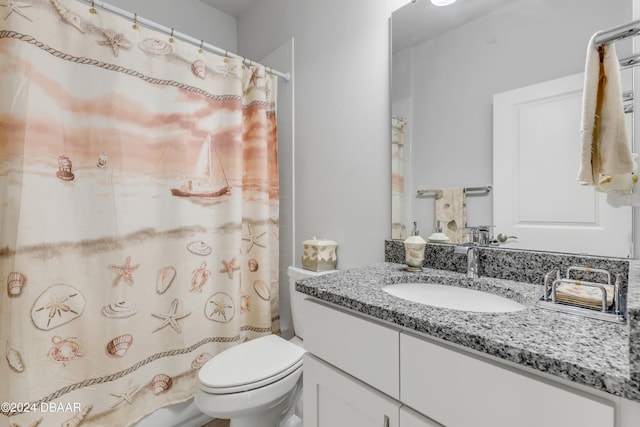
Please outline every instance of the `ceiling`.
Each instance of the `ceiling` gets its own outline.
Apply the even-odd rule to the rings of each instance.
[[[395,11],[392,16],[393,46],[393,52],[396,52],[434,37],[499,8],[514,0],[460,0],[448,6],[441,7],[435,6],[428,0],[418,0],[413,3],[410,3]]]
[[[514,0],[459,0],[451,5],[443,7],[434,6],[429,0],[416,0],[393,12],[393,52],[398,51],[427,40],[505,5]],[[220,11],[237,19],[245,12],[255,5],[260,0],[199,0],[202,2]]]
[[[204,3],[220,11],[237,19],[241,15],[250,8],[258,2],[258,0],[199,0]]]

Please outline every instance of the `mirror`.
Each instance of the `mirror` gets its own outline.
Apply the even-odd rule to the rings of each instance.
[[[416,195],[416,190],[458,187],[494,187],[488,192],[468,193],[466,197],[466,225],[494,225],[494,199],[502,189],[494,180],[494,171],[502,165],[494,163],[494,95],[584,72],[586,45],[594,33],[633,21],[632,0],[459,0],[450,6],[436,7],[427,0],[416,0],[392,13],[392,81],[391,86],[392,120],[392,238],[404,239],[415,220],[424,239],[435,232],[435,192],[421,196]],[[632,54],[632,38],[615,43],[619,58]],[[523,242],[513,241],[504,247],[558,251],[558,246],[551,240],[548,247],[527,248]],[[628,241],[617,253],[592,253],[598,255],[631,256],[632,236],[629,232]],[[568,175],[577,185],[577,157],[567,162]],[[633,70],[623,70],[623,85],[631,85]],[[632,118],[627,133],[632,134]],[[630,226],[631,208],[627,207]],[[538,173],[546,173],[543,165]],[[496,235],[504,230],[494,229]],[[547,190],[540,187],[539,194]]]

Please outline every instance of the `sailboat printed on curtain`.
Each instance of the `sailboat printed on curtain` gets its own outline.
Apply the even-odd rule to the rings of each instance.
[[[213,160],[212,156],[215,149],[209,133],[206,139],[202,146],[196,166],[193,174],[193,178],[189,180],[179,188],[171,188],[172,195],[182,197],[212,198],[221,196],[230,192],[231,188],[227,179],[226,174],[218,156],[216,156],[224,178],[225,184],[223,185],[214,182]]]

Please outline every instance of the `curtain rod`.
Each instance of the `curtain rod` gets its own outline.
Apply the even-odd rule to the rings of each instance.
[[[280,77],[289,82],[291,79],[291,72],[285,73],[263,65],[226,50],[197,39],[175,30],[120,8],[99,0],[79,0],[90,5],[93,7],[98,6],[106,10],[136,22],[137,23],[165,33],[171,35],[175,38],[182,40],[217,54],[235,58],[241,58],[249,63],[249,65],[262,65],[272,74]]]
[[[608,44],[629,37],[637,36],[640,32],[640,20],[636,20],[627,24],[621,25],[608,30],[597,32],[595,39],[595,44],[598,46]]]

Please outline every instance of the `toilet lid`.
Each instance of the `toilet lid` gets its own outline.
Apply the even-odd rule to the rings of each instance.
[[[201,388],[209,393],[224,394],[250,390],[270,384],[293,372],[302,365],[302,360],[305,350],[276,335],[267,335],[230,348],[216,355],[201,368],[198,375]]]

